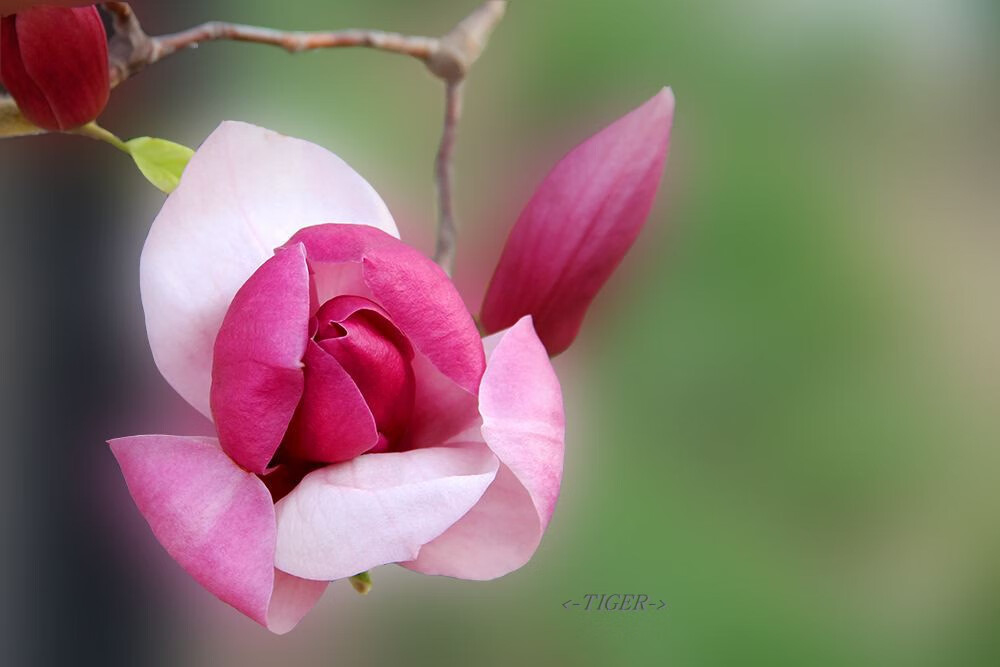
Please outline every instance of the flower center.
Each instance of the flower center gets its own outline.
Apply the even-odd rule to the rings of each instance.
[[[326,302],[316,313],[317,329],[314,339],[319,346],[339,363],[353,379],[372,412],[381,438],[376,449],[384,451],[396,445],[405,431],[412,413],[414,393],[414,379],[412,367],[413,351],[407,339],[375,303],[361,297],[339,296]]]
[[[333,463],[349,460],[366,453],[377,453],[403,449],[413,410],[415,382],[412,366],[413,348],[382,308],[366,298],[354,296],[339,296],[323,303],[310,322],[310,340],[303,362],[305,383],[303,395],[275,462],[292,462]]]

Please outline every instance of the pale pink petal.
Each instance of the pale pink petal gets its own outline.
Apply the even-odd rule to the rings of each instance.
[[[309,610],[313,608],[327,588],[329,582],[305,579],[293,576],[275,568],[274,573],[274,587],[268,611],[267,628],[276,634],[284,634],[293,629]]]
[[[393,236],[398,234],[387,208],[371,186],[339,158],[319,146],[243,123],[225,122],[204,143],[187,166],[179,187],[171,194],[151,228],[140,261],[140,283],[150,345],[158,368],[171,385],[192,405],[208,416],[212,346],[230,301],[248,277],[301,227],[326,222],[346,222],[374,226]]]
[[[436,264],[419,252],[385,233],[371,227],[351,225],[320,225],[299,231],[289,243],[303,243],[306,247],[308,260],[320,275],[324,270],[322,265],[360,263],[363,267],[363,279],[371,294],[371,298],[387,312],[393,323],[407,338],[416,350],[424,355],[447,377],[470,393],[475,394],[484,368],[483,350],[474,322],[452,282]],[[321,301],[337,296],[320,294]]]
[[[530,319],[526,317],[509,330],[486,339],[487,350],[493,347],[479,393],[483,438],[502,463],[496,479],[476,506],[463,518],[439,537],[422,548],[417,559],[404,565],[419,572],[480,580],[496,578],[523,566],[534,554],[554,510],[561,483],[564,447],[564,414],[560,386],[545,349],[535,334]]]
[[[211,403],[212,413],[223,449],[239,464],[252,472],[263,473],[279,446],[303,393],[304,380],[302,359],[306,349],[310,312],[309,274],[303,246],[298,245],[280,249],[251,276],[235,296],[222,324],[216,341],[212,374]]]
[[[276,564],[281,570],[310,579],[337,579],[350,576],[379,565],[413,559],[422,546],[442,533],[472,508],[496,476],[498,461],[481,443],[423,449],[397,453],[367,454],[347,462],[328,466],[307,475],[300,484],[276,505],[278,528]]]
[[[259,478],[237,466],[211,438],[152,435],[117,439],[108,443],[120,466],[133,499],[159,541],[175,561],[210,592],[277,634],[289,631],[318,600],[327,582],[303,580],[275,570],[274,561],[276,528],[274,509],[269,492]]]
[[[634,242],[651,209],[667,155],[675,100],[669,88],[575,148],[546,176],[512,229],[484,300],[481,316],[484,328],[491,333],[510,327],[525,315],[531,315],[539,337],[553,356],[565,350],[575,338],[589,305]]]

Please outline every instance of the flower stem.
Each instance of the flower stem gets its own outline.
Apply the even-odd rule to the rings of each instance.
[[[129,147],[120,139],[112,133],[98,125],[95,121],[76,129],[71,133],[87,137],[108,143],[126,154],[131,154]]]
[[[365,571],[349,578],[350,583],[356,592],[362,595],[366,595],[369,593],[373,586],[372,580],[369,572]]]

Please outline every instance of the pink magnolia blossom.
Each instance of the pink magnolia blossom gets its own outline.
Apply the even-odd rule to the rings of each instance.
[[[642,105],[575,148],[557,164],[540,185],[512,229],[486,295],[480,319],[487,332],[501,331],[531,314],[536,331],[552,356],[568,348],[577,334],[590,303],[632,246],[650,212],[667,156],[674,109],[674,96],[668,87]]]
[[[141,289],[151,350],[162,375],[192,405],[214,421],[217,437],[152,435],[121,438],[110,443],[135,503],[168,553],[209,591],[276,633],[289,631],[320,597],[328,582],[393,562],[423,573],[473,579],[494,579],[524,565],[536,550],[554,509],[562,476],[564,421],[561,391],[547,354],[528,316],[483,341],[452,282],[432,261],[400,241],[392,218],[375,191],[340,159],[317,146],[245,124],[225,123],[204,142],[153,224],[141,257]]]

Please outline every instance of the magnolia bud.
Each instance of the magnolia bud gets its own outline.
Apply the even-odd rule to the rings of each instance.
[[[105,107],[110,93],[107,38],[101,18],[95,6],[75,8],[45,6],[29,8],[15,15],[3,17],[0,26],[0,77],[24,116],[36,126],[49,130],[68,130],[85,124],[95,119]]]
[[[675,104],[673,93],[667,89],[575,148],[559,162],[540,185],[512,229],[488,289],[481,312],[481,323],[488,334],[509,328],[526,315],[532,315],[535,331],[552,357],[566,350],[575,338],[589,306],[637,238],[652,207],[667,156]]]

